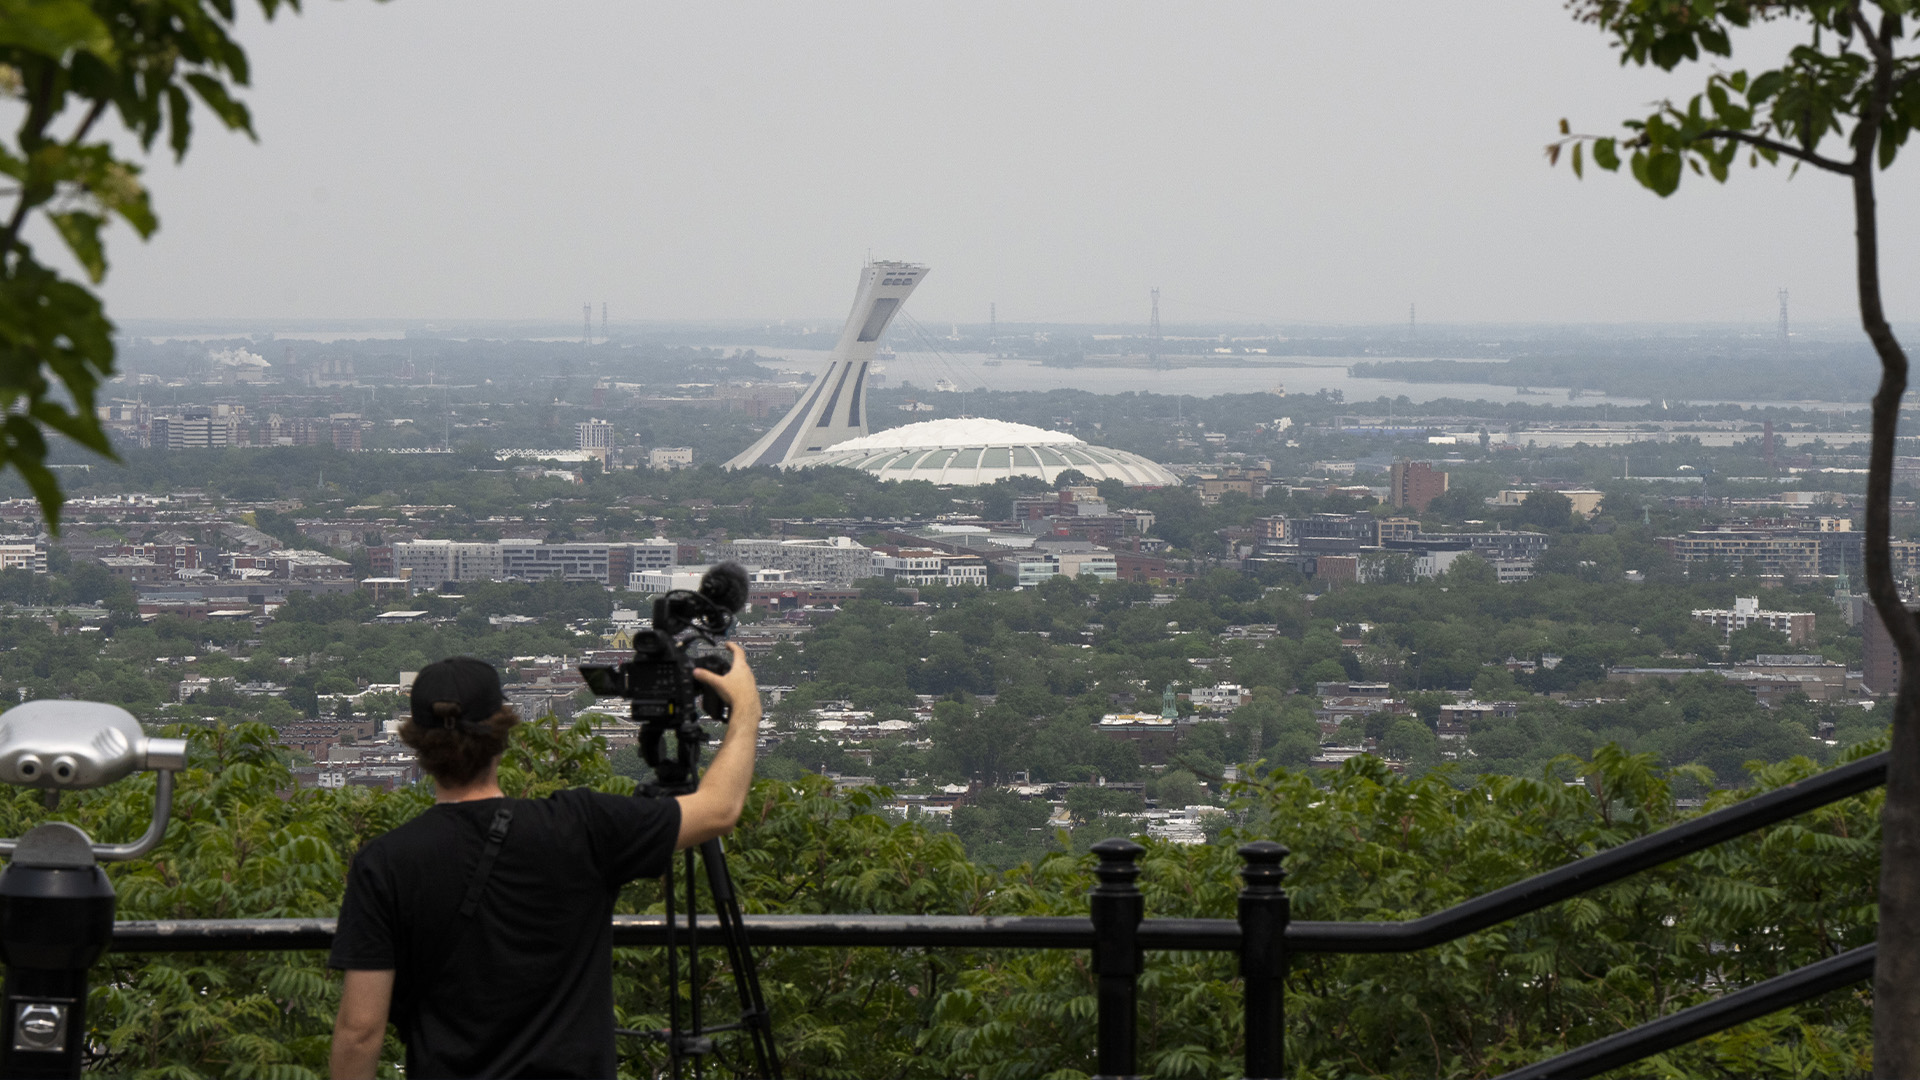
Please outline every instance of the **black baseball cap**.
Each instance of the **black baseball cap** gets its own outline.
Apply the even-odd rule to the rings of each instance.
[[[499,711],[505,701],[498,673],[492,665],[474,658],[456,657],[432,663],[417,673],[411,689],[411,715],[415,724],[425,728],[452,726],[461,721],[476,724],[484,721]],[[444,721],[435,715],[434,706],[442,701],[459,705],[459,714],[451,721]]]

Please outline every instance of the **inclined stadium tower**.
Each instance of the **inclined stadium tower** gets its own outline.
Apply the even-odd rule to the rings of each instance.
[[[1034,476],[1050,483],[1071,469],[1093,480],[1118,479],[1132,486],[1178,486],[1179,479],[1158,464],[1136,454],[1090,445],[1071,435],[1022,424],[979,418],[943,419],[910,424],[869,435],[865,393],[866,377],[881,337],[904,302],[929,271],[926,266],[900,262],[873,262],[864,267],[853,307],[827,365],[791,410],[752,446],[726,463],[728,469],[762,466],[798,468],[828,465],[856,468],[888,481],[925,480],[938,484],[981,484],[1016,476]]]

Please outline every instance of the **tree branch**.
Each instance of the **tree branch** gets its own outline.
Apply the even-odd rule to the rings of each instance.
[[[1883,63],[1890,63],[1892,59],[1890,45],[1867,21],[1856,2],[1850,9],[1849,17],[1854,26],[1859,30],[1861,37],[1877,60]],[[1883,17],[1883,33],[1887,21]]]
[[[1870,32],[1866,34],[1867,43],[1875,58],[1884,67],[1891,68],[1895,63],[1893,46],[1898,37],[1898,21],[1892,13],[1883,10],[1880,28],[1877,35]],[[1860,6],[1857,2],[1853,8],[1853,16],[1865,32],[1868,28],[1866,21],[1860,11]]]
[[[1711,129],[1700,133],[1699,139],[1723,138],[1785,155],[1822,169],[1842,175],[1852,175],[1854,166],[1772,139],[1733,129]]]
[[[45,130],[51,119],[48,110],[54,88],[55,70],[49,66],[44,72],[39,84],[36,88],[20,133],[20,149],[24,159],[30,160],[33,150],[43,139]],[[19,199],[9,220],[0,235],[0,272],[4,272],[5,260],[15,246],[26,216],[36,203],[29,196],[33,188],[30,176],[22,181]]]
[[[76,148],[97,120],[102,116],[109,104],[107,99],[103,98],[95,102],[81,123],[68,140],[67,146]]]

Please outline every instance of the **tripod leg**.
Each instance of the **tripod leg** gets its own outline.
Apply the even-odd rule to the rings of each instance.
[[[688,931],[688,982],[691,1034],[696,1040],[704,1036],[701,1002],[702,992],[699,967],[698,934],[697,878],[694,873],[694,851],[688,848],[684,853]],[[694,1073],[696,1080],[704,1078],[704,1050],[694,1055]]]
[[[676,917],[674,895],[674,875],[672,861],[669,859],[663,889],[667,936],[667,962],[669,977],[668,995],[669,999],[669,1023],[666,1043],[673,1080],[681,1080],[681,1064],[680,1047],[681,1031],[679,997],[680,987]]]
[[[700,848],[720,928],[742,1008],[742,1018],[749,1033],[760,1074],[766,1080],[781,1080],[783,1073],[773,1039],[771,1016],[766,1004],[756,964],[747,940],[744,922],[720,841],[716,838],[703,842]]]

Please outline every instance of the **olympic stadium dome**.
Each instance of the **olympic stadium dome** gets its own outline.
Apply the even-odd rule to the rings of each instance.
[[[1179,479],[1159,464],[1133,453],[1090,445],[1071,435],[1022,424],[982,418],[961,418],[918,422],[847,440],[791,461],[791,467],[841,466],[859,469],[887,481],[923,480],[942,485],[977,485],[1017,476],[1036,477],[1050,483],[1067,470],[1075,470],[1093,480],[1116,479],[1133,486],[1179,486]]]

